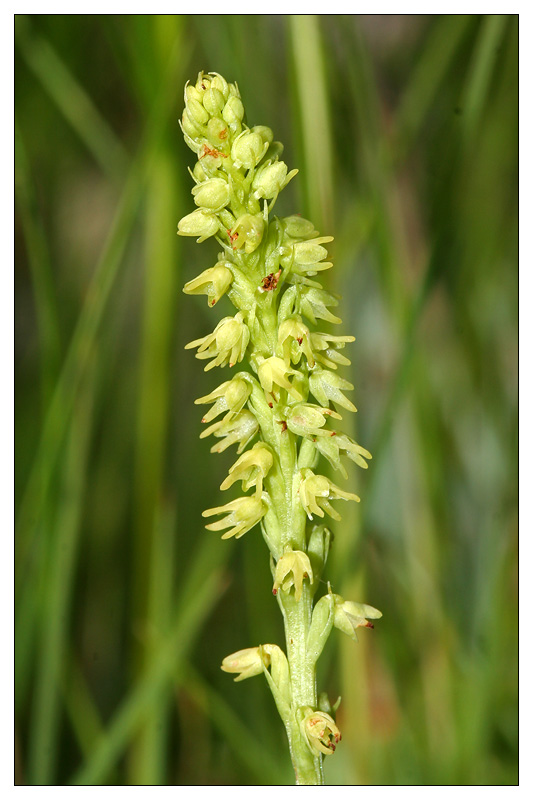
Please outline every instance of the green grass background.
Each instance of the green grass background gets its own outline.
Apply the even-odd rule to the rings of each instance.
[[[277,214],[301,213],[334,238],[328,287],[342,294],[343,332],[356,335],[345,374],[355,383],[356,421],[351,432],[374,456],[367,473],[352,469],[345,488],[359,492],[363,502],[332,526],[336,537],[327,573],[336,592],[381,608],[384,618],[355,644],[335,630],[320,665],[320,688],[343,700],[337,717],[344,741],[325,767],[329,784],[516,784],[517,778],[517,17],[513,15],[344,16],[212,15],[160,16],[41,15],[16,17],[16,782],[28,784],[276,784],[293,782],[285,735],[266,685],[259,677],[236,685],[218,667],[226,653],[263,642],[283,642],[280,615],[272,595],[267,550],[257,529],[234,544],[204,530],[201,511],[223,499],[218,487],[235,454],[212,455],[199,436],[201,411],[193,402],[227,376],[206,374],[183,345],[211,330],[230,305],[209,310],[204,299],[183,296],[181,286],[216,259],[217,247],[176,237],[177,220],[193,208],[187,167],[195,162],[179,131],[183,85],[201,69],[217,71],[240,86],[250,124],[268,124],[285,146],[285,161],[301,172],[279,200]]]

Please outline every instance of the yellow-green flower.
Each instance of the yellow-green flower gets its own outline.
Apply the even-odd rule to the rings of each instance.
[[[288,380],[288,376],[296,376],[300,374],[297,371],[289,367],[282,358],[272,356],[260,362],[258,368],[258,375],[261,385],[266,393],[274,396],[278,389],[283,388],[295,399],[300,401],[304,398],[292,383]]]
[[[194,187],[192,191],[196,205],[203,208],[206,208],[214,212],[219,211],[229,203],[230,199],[230,190],[227,181],[221,178],[213,178]]]
[[[266,513],[267,509],[266,503],[261,496],[253,495],[254,496],[238,498],[230,502],[225,505],[209,509],[203,512],[202,516],[207,517],[219,514],[228,514],[225,518],[206,525],[207,530],[217,531],[230,528],[221,538],[226,539],[233,537],[237,539],[244,535],[245,533],[257,524]]]
[[[352,493],[346,492],[334,484],[326,477],[322,475],[316,475],[309,469],[303,470],[304,477],[300,484],[299,495],[301,503],[310,520],[313,514],[324,518],[324,510],[333,518],[337,520],[341,519],[340,515],[331,505],[329,501],[337,499],[360,501],[359,497]]]
[[[302,352],[304,353],[310,367],[314,367],[315,363],[314,355],[310,343],[310,332],[299,316],[286,318],[279,326],[278,333],[278,344],[282,351],[285,362],[289,367],[291,363],[297,364],[300,360]]]
[[[212,434],[216,437],[224,440],[216,444],[211,448],[211,452],[221,453],[234,443],[240,442],[237,452],[239,455],[255,435],[259,429],[259,425],[255,416],[249,411],[244,409],[235,415],[215,423],[201,433],[199,438],[204,438]]]
[[[185,347],[187,350],[198,346],[197,359],[213,359],[203,370],[207,371],[217,366],[224,366],[229,363],[230,367],[243,359],[250,339],[250,332],[243,320],[243,312],[239,312],[233,317],[225,317],[217,325],[214,331],[206,336],[188,343]]]
[[[197,242],[200,243],[219,232],[220,226],[217,218],[212,212],[202,208],[199,208],[182,218],[178,224],[178,234],[185,236],[198,236]]]
[[[261,647],[253,647],[240,650],[224,658],[221,667],[222,670],[228,673],[238,674],[233,681],[238,682],[263,673],[263,668],[264,658]]]
[[[208,305],[212,307],[216,304],[221,297],[225,294],[232,282],[233,278],[232,272],[225,266],[223,262],[219,262],[213,267],[209,268],[204,271],[194,279],[186,283],[183,289],[184,293],[192,295],[195,294],[206,294],[208,299]]]
[[[287,419],[287,427],[294,433],[300,436],[332,436],[332,431],[323,429],[326,423],[326,417],[332,417],[336,419],[342,419],[341,415],[331,409],[307,403],[299,403],[291,408],[288,412]]]
[[[244,252],[247,254],[254,252],[261,242],[264,231],[264,221],[261,215],[244,214],[239,217],[230,232],[233,250],[238,250],[244,247]]]
[[[209,394],[195,400],[195,404],[204,404],[213,403],[213,407],[206,413],[202,419],[202,423],[208,423],[222,413],[228,412],[224,418],[226,422],[242,410],[251,392],[251,386],[249,382],[241,377],[242,372],[235,376],[230,381],[226,381]]]
[[[350,601],[344,601],[340,595],[332,595],[335,603],[334,620],[334,625],[340,630],[348,635],[355,641],[357,641],[356,629],[362,627],[373,628],[374,626],[370,620],[380,619],[383,615],[380,611],[371,606]]]
[[[314,396],[323,406],[328,407],[330,400],[337,405],[354,412],[358,409],[351,402],[340,390],[353,390],[353,384],[342,378],[336,373],[318,367],[309,377],[309,382],[310,390]]]
[[[337,350],[344,348],[345,344],[356,340],[354,336],[334,336],[326,333],[318,332],[312,332],[310,336],[311,345],[315,354],[315,359],[330,369],[337,369],[337,364],[345,365],[347,366],[351,364],[350,360]]]
[[[269,446],[263,442],[259,442],[241,456],[229,470],[229,475],[220,486],[221,490],[226,490],[232,486],[234,482],[241,480],[243,491],[248,491],[252,486],[256,486],[256,493],[261,495],[262,491],[263,480],[266,476],[271,468],[273,463],[273,455]]]
[[[303,579],[308,578],[310,583],[313,584],[313,572],[309,558],[306,553],[299,551],[294,551],[288,548],[277,562],[275,570],[273,590],[273,594],[277,594],[281,586],[282,591],[287,592],[294,586],[295,594],[295,598],[298,602],[302,596]]]
[[[307,743],[311,751],[315,753],[332,754],[336,749],[337,744],[341,739],[341,733],[335,722],[330,715],[320,711],[315,711],[308,709],[301,723],[301,728]]]

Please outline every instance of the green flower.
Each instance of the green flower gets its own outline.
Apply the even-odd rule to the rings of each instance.
[[[317,319],[321,319],[336,324],[341,324],[341,319],[329,312],[327,306],[338,306],[338,301],[335,296],[321,288],[317,288],[314,286],[303,286],[300,290],[300,300],[299,304],[301,313],[309,319],[313,324],[317,324]]]
[[[252,183],[252,187],[254,195],[257,199],[263,198],[268,200],[276,198],[279,193],[299,171],[295,169],[288,173],[287,165],[282,161],[277,161],[267,165],[259,172],[257,172]]]
[[[197,242],[200,243],[212,236],[218,233],[220,227],[216,216],[211,212],[202,208],[200,208],[182,218],[178,224],[178,234],[185,236],[198,236]]]
[[[334,625],[340,630],[348,635],[355,641],[357,641],[356,629],[360,627],[373,628],[374,626],[370,620],[380,619],[383,615],[380,611],[371,606],[350,601],[344,601],[342,597],[338,595],[332,595],[335,603],[334,620]]]
[[[265,443],[259,442],[254,445],[249,451],[245,452],[229,470],[229,475],[220,486],[221,490],[225,490],[231,487],[233,483],[239,480],[242,482],[243,491],[248,491],[252,486],[256,486],[256,493],[261,495],[262,489],[263,481],[273,464],[273,457],[271,449]]]
[[[291,362],[297,364],[300,360],[302,352],[304,353],[310,367],[314,367],[315,363],[314,357],[310,343],[310,332],[307,326],[303,324],[300,316],[286,318],[279,326],[278,331],[278,344],[282,351],[285,362],[289,367]]]
[[[349,366],[351,364],[350,360],[337,351],[344,348],[345,344],[356,340],[354,336],[334,336],[326,333],[318,332],[312,332],[310,336],[312,346],[316,360],[331,369],[337,369],[337,364]]]
[[[354,412],[358,409],[346,398],[340,389],[353,390],[354,386],[348,381],[342,378],[337,374],[321,368],[317,368],[309,377],[309,384],[310,390],[316,399],[324,406],[328,407],[330,400],[337,405]]]
[[[258,369],[258,376],[265,393],[272,395],[276,400],[274,392],[282,388],[286,390],[295,399],[301,401],[303,398],[296,388],[288,381],[288,376],[295,376],[300,374],[297,371],[287,366],[284,359],[273,356],[260,361]]]
[[[256,215],[246,214],[239,217],[230,232],[233,249],[238,250],[243,248],[246,255],[255,251],[261,242],[264,230],[264,221],[262,215]]]
[[[197,359],[213,359],[203,370],[207,371],[217,366],[224,366],[229,363],[230,367],[244,358],[250,337],[249,329],[243,320],[243,314],[239,312],[233,317],[225,317],[219,322],[214,331],[206,336],[188,343],[185,347],[187,350],[198,346]]]
[[[300,501],[309,519],[312,519],[313,514],[324,518],[324,510],[333,518],[337,520],[341,520],[341,516],[331,505],[329,501],[337,499],[360,501],[359,497],[352,493],[346,492],[331,482],[327,477],[320,475],[316,475],[309,469],[303,470],[304,477],[300,484],[299,493]]]
[[[273,594],[277,594],[281,586],[282,591],[287,592],[294,586],[295,592],[295,599],[299,601],[302,594],[303,580],[307,577],[312,585],[313,581],[313,573],[310,560],[306,553],[287,548],[276,564],[273,589]]]
[[[212,307],[216,304],[221,297],[225,294],[232,282],[233,276],[230,270],[222,263],[218,264],[204,271],[194,279],[186,283],[183,290],[187,294],[206,294],[208,298],[208,305]]]
[[[223,178],[213,178],[194,187],[192,191],[196,205],[207,209],[213,212],[219,211],[229,203],[230,199],[230,191],[228,183]]]
[[[222,413],[228,412],[224,420],[227,421],[241,411],[249,397],[251,392],[251,385],[248,381],[240,377],[241,372],[229,381],[223,383],[208,395],[202,397],[195,400],[195,404],[201,404],[214,403],[213,407],[206,413],[202,419],[203,424],[209,422]]]
[[[319,452],[324,456],[335,469],[338,469],[346,479],[347,473],[340,459],[341,455],[345,455],[365,470],[368,466],[365,459],[371,460],[372,456],[367,450],[359,445],[346,435],[335,432],[331,432],[329,436],[318,436],[314,441],[314,445]]]
[[[335,752],[337,744],[341,739],[341,734],[337,726],[331,716],[321,711],[315,711],[308,709],[301,723],[301,728],[307,743],[311,751],[316,753],[331,754]]]
[[[253,496],[239,498],[230,502],[225,505],[209,509],[203,512],[202,516],[207,517],[219,514],[228,514],[225,518],[206,525],[207,530],[218,531],[229,528],[231,528],[220,537],[225,540],[234,536],[237,540],[258,523],[265,514],[267,510],[267,506],[263,498],[253,494]]]
[[[256,434],[259,428],[258,422],[255,416],[249,411],[245,409],[228,419],[227,417],[211,426],[200,434],[200,438],[204,438],[212,434],[218,438],[223,438],[223,441],[215,445],[211,448],[211,452],[221,453],[234,443],[240,442],[237,453],[240,454]]]
[[[287,417],[287,427],[294,433],[300,436],[331,436],[332,432],[324,429],[326,422],[326,417],[330,416],[338,419],[342,419],[341,415],[330,409],[306,403],[300,403],[289,409]]]

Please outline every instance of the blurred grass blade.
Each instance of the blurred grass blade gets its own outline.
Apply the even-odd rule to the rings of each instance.
[[[110,294],[118,274],[129,238],[132,232],[143,191],[146,174],[150,172],[153,154],[157,152],[159,140],[162,134],[162,121],[167,115],[170,104],[169,94],[173,89],[174,66],[178,51],[174,48],[165,82],[154,99],[152,109],[138,153],[131,166],[109,234],[86,295],[85,302],[80,314],[42,429],[40,441],[19,511],[17,529],[24,532],[25,539],[20,544],[19,568],[23,568],[32,540],[31,532],[33,520],[39,517],[40,509],[49,489],[53,466],[56,461],[60,444],[68,425],[77,388],[86,368],[87,355],[97,336]]]
[[[16,198],[22,224],[31,272],[35,306],[40,343],[41,386],[43,406],[49,401],[52,387],[58,373],[60,357],[60,332],[57,305],[52,270],[44,226],[38,210],[28,158],[21,132],[16,119],[15,124],[15,164]]]
[[[311,218],[322,232],[327,232],[333,227],[334,205],[333,180],[333,155],[329,101],[329,96],[319,23],[319,18],[315,15],[291,15],[289,19],[299,117],[303,147],[303,162],[300,166],[301,178],[305,187],[306,204]]]
[[[249,729],[242,721],[220,693],[204,680],[200,674],[192,665],[188,664],[185,671],[184,680],[184,689],[201,709],[213,722],[215,726],[224,737],[230,728],[233,734],[228,739],[228,744],[232,749],[237,760],[241,762],[256,778],[259,785],[270,785],[291,784],[294,779],[289,767],[283,775],[282,767],[275,754],[271,753],[256,737],[254,731]],[[280,736],[285,734],[280,728]]]
[[[85,91],[75,79],[48,41],[33,32],[27,18],[19,15],[16,21],[16,43],[27,64],[91,153],[106,174],[118,178],[123,175],[129,158],[122,144]]]
[[[132,689],[109,725],[104,735],[86,763],[71,781],[71,785],[97,785],[104,782],[108,773],[139,729],[155,701],[159,699],[161,690],[183,680],[185,661],[206,617],[220,596],[222,574],[220,568],[215,568],[213,564],[221,549],[220,542],[205,538],[196,555],[194,563],[180,595],[175,616],[168,633],[153,652],[153,656],[142,677]],[[223,552],[228,556],[230,548],[223,548]]]
[[[416,62],[405,86],[395,118],[397,145],[395,156],[397,162],[401,161],[413,147],[431,107],[437,101],[439,91],[449,71],[454,69],[458,52],[475,21],[475,16],[466,14],[447,14],[434,21],[427,35],[424,39],[423,49]]]
[[[58,734],[60,703],[60,687],[62,683],[69,622],[69,614],[82,517],[82,507],[86,481],[88,453],[92,427],[92,398],[93,378],[90,369],[84,389],[77,400],[65,454],[61,493],[62,501],[53,529],[49,557],[46,564],[46,575],[43,602],[38,611],[40,617],[38,671],[32,709],[32,724],[27,773],[27,782],[31,785],[50,785],[53,781],[58,753],[57,738]]]
[[[486,14],[483,18],[465,87],[463,98],[463,128],[465,143],[469,145],[476,133],[484,107],[487,101],[491,78],[492,78],[500,47],[508,20],[508,15],[494,14]]]

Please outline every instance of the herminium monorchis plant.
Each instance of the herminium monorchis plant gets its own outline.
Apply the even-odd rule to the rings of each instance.
[[[342,455],[366,469],[370,453],[332,425],[342,418],[336,409],[357,410],[343,392],[354,387],[337,373],[337,366],[351,364],[342,351],[353,336],[338,336],[313,329],[317,324],[342,322],[331,310],[338,302],[314,277],[331,266],[324,245],[333,239],[319,236],[312,223],[298,216],[269,217],[279,193],[297,173],[279,159],[283,149],[267,126],[248,128],[238,88],[216,73],[200,73],[195,85],[187,84],[181,125],[186,142],[199,159],[191,173],[195,183],[192,192],[197,209],[179,221],[178,234],[197,237],[198,243],[214,236],[222,249],[215,264],[183,287],[187,294],[206,294],[209,307],[226,294],[237,312],[220,320],[213,332],[186,345],[197,350],[196,357],[207,361],[205,369],[241,365],[241,369],[196,403],[212,405],[201,421],[209,425],[200,436],[213,435],[218,440],[210,451],[219,453],[236,443],[238,458],[220,487],[223,491],[240,482],[243,492],[251,493],[205,511],[203,517],[221,517],[205,526],[212,531],[224,531],[222,538],[239,538],[259,523],[269,551],[275,595],[284,618],[287,655],[276,644],[265,644],[241,650],[223,659],[222,670],[237,674],[236,681],[264,673],[284,724],[298,784],[323,784],[322,756],[333,753],[341,737],[332,708],[325,694],[316,695],[316,663],[334,625],[355,640],[358,627],[368,627],[382,614],[369,605],[346,601],[330,589],[313,605],[332,539],[327,526],[314,523],[326,513],[338,521],[341,517],[331,502],[360,499],[317,471],[321,455],[346,478]]]

